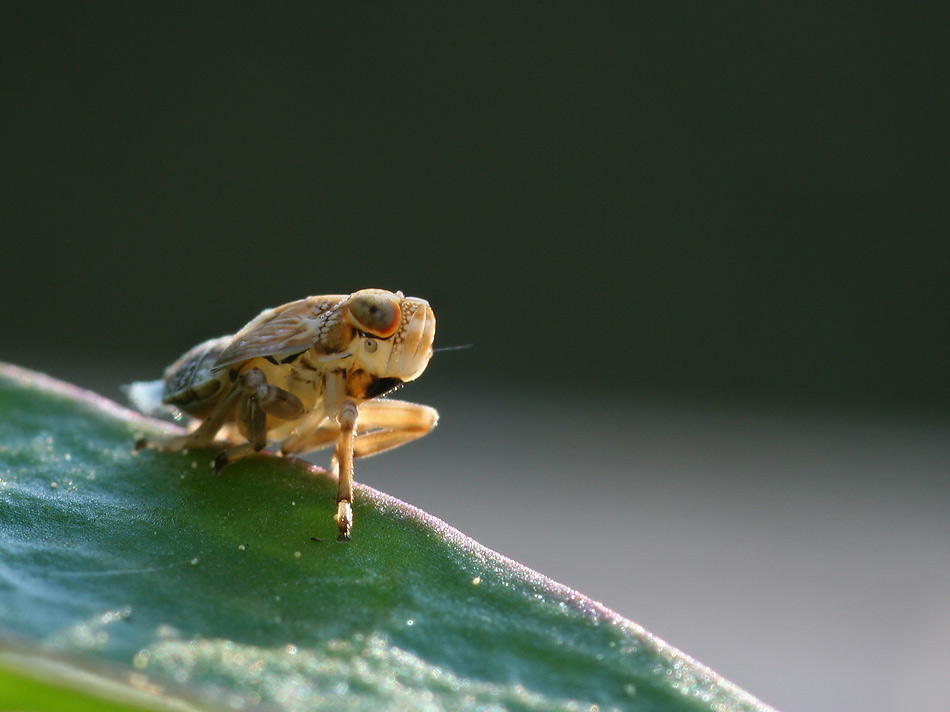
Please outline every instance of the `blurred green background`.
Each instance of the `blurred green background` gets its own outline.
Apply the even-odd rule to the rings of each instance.
[[[475,343],[474,350],[442,358],[426,379],[553,394],[668,395],[950,411],[950,371],[947,367],[948,172],[946,6],[806,3],[788,9],[744,4],[460,4],[7,3],[0,10],[2,111],[3,359],[42,364],[68,374],[72,363],[133,362],[154,371],[197,340],[236,330],[261,309],[303,296],[377,286],[427,297],[437,310],[441,345]]]
[[[235,331],[262,309],[308,295],[382,287],[429,299],[439,319],[437,346],[475,345],[436,356],[424,376],[399,394],[440,408],[441,427],[418,445],[360,464],[357,478],[426,509],[482,542],[606,603],[784,711],[936,709],[947,701],[934,683],[950,663],[944,642],[950,629],[950,369],[948,363],[950,167],[950,7],[945,3],[402,3],[157,3],[0,3],[0,202],[2,330],[0,356],[120,398],[119,383],[158,377],[165,365],[199,340]]]

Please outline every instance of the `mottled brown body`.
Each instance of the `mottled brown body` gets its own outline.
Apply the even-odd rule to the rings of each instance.
[[[341,539],[350,538],[353,459],[381,452],[427,434],[437,423],[437,411],[426,406],[378,397],[421,374],[431,357],[436,318],[426,301],[370,288],[353,294],[309,297],[263,312],[235,335],[210,340],[191,349],[167,369],[162,382],[132,384],[130,391],[131,400],[142,410],[155,410],[157,392],[163,405],[173,407],[201,422],[187,435],[139,442],[139,446],[168,450],[206,447],[219,442],[224,448],[214,461],[215,473],[233,461],[277,442],[283,454],[299,453],[335,445],[333,464],[340,476],[337,519]],[[221,433],[226,441],[215,440]]]

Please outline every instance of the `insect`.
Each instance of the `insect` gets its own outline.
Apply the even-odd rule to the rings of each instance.
[[[437,424],[437,410],[424,405],[380,397],[401,384],[418,378],[431,358],[436,321],[427,301],[379,289],[364,289],[349,295],[313,296],[263,311],[235,335],[212,339],[192,348],[166,369],[163,380],[133,383],[127,389],[131,403],[144,412],[177,409],[195,418],[198,426],[185,435],[140,440],[135,447],[172,451],[219,446],[223,448],[212,462],[214,471],[277,442],[281,453],[291,455],[334,446],[332,465],[339,475],[336,520],[341,541],[349,539],[353,525],[352,503],[353,459],[377,454],[428,434]]]

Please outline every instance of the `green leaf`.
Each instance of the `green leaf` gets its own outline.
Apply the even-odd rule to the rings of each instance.
[[[31,656],[98,674],[80,693],[111,697],[110,689],[144,690],[158,701],[210,707],[367,710],[765,710],[764,705],[634,624],[589,599],[487,549],[425,513],[366,486],[356,487],[354,539],[336,542],[334,479],[302,461],[263,455],[236,463],[216,478],[210,471],[211,452],[132,454],[134,437],[170,428],[79,389],[9,365],[0,371],[0,630],[7,651],[0,683],[0,708],[9,709],[28,685],[67,687],[65,702],[33,709],[73,710],[72,683],[54,664],[39,668],[28,663]]]

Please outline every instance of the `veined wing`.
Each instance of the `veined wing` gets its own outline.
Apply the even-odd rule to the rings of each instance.
[[[265,310],[238,332],[225,350],[216,361],[212,370],[218,370],[235,363],[258,357],[278,357],[298,353],[311,347],[315,342],[319,331],[329,318],[336,313],[336,307],[350,295],[325,295],[309,297]]]

